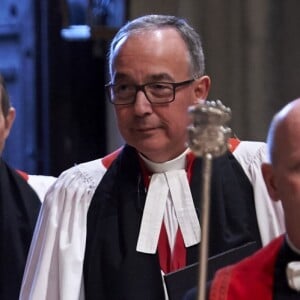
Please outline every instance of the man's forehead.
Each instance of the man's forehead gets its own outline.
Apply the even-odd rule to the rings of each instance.
[[[160,82],[165,81],[170,82],[174,81],[174,79],[171,75],[171,74],[164,72],[160,72],[158,73],[151,73],[147,74],[144,78],[145,82]],[[134,77],[133,79],[131,75],[126,73],[118,72],[118,69],[116,69],[114,74],[114,78],[112,78],[116,81],[122,81],[120,80],[129,81],[135,81],[135,79]]]
[[[175,39],[173,40],[182,41],[185,45],[185,41],[182,38],[178,31],[174,28],[169,26],[166,26],[166,27],[137,29],[130,32],[122,37],[116,44],[114,50],[115,54],[117,54],[122,47],[123,47],[125,43],[130,43],[135,40],[139,41],[148,41],[149,38],[154,39],[158,42],[162,42],[163,43],[166,37],[166,36],[170,39]],[[150,47],[151,49],[151,44],[149,44],[149,49]]]

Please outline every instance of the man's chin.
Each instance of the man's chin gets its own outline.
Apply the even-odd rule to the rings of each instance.
[[[145,145],[147,144],[140,145],[137,147],[135,147],[136,149],[148,159],[154,162],[161,163],[159,162],[164,162],[168,160],[169,160],[171,154],[165,149],[167,148],[162,147],[162,146],[161,142],[159,145],[151,144],[153,145]]]

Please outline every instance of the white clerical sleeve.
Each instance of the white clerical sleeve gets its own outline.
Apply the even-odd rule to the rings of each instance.
[[[86,236],[86,225],[88,208],[94,192],[106,170],[101,164],[100,159],[89,163],[79,165],[72,168],[63,173],[49,190],[45,198],[37,223],[27,261],[20,294],[20,300],[60,300],[58,299],[69,300],[84,299],[82,275]]]
[[[284,217],[281,201],[274,202],[270,199],[263,177],[261,170],[261,164],[267,161],[267,151],[266,144],[262,142],[240,142],[233,154],[239,162],[243,168],[251,183],[252,183],[254,195],[257,219],[263,246],[268,243],[274,238],[285,232]]]

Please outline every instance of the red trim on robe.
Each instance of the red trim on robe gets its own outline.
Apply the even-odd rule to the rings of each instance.
[[[233,300],[237,299],[250,300],[256,299],[257,300],[273,300],[274,273],[276,260],[284,239],[284,235],[282,235],[276,238],[266,246],[259,250],[249,257],[235,264],[221,269],[216,273],[212,283],[209,296],[209,300]]]
[[[105,168],[109,168],[111,164],[116,158],[121,151],[123,147],[121,147],[119,148],[113,152],[102,158],[101,160]],[[229,141],[229,149],[232,153],[234,151],[239,144],[240,142],[240,140],[236,138],[230,138]],[[23,171],[19,171],[17,172],[21,172]]]
[[[157,252],[158,250],[160,266],[161,270],[163,270],[164,273],[169,273],[171,269],[171,257],[170,252],[171,254],[169,243],[165,226],[164,222],[162,222],[161,230],[159,238]]]
[[[29,180],[29,175],[25,172],[20,170],[16,170],[16,171],[21,177],[27,181]]]
[[[123,147],[121,147],[119,148],[113,152],[109,154],[101,159],[102,163],[106,169],[108,169],[113,161],[115,160],[121,151]]]
[[[231,153],[234,152],[238,145],[239,145],[240,141],[239,139],[235,138],[231,138],[228,140],[229,146],[229,150]]]

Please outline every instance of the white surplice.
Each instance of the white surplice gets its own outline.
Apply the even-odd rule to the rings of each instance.
[[[87,212],[96,188],[106,171],[101,159],[93,161],[78,165],[64,172],[49,190],[47,194],[41,210],[31,246],[24,275],[20,297],[20,300],[84,300],[83,285],[83,265],[86,235]],[[277,236],[284,232],[283,212],[280,202],[274,202],[269,198],[260,169],[261,162],[266,161],[266,144],[261,142],[241,142],[233,153],[243,168],[253,186],[257,218],[262,241],[264,245]]]

